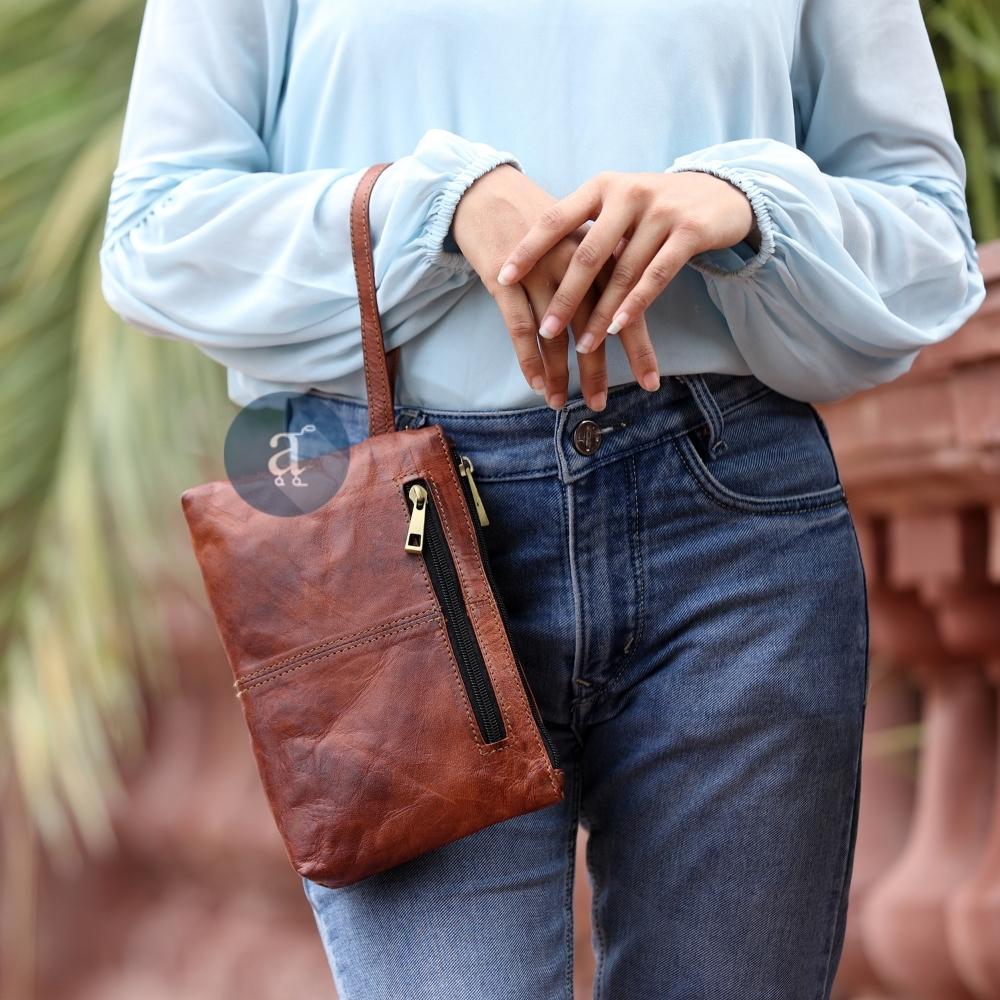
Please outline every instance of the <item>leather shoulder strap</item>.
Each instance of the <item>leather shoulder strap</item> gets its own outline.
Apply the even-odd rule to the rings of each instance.
[[[378,177],[391,163],[377,163],[368,168],[355,189],[350,214],[350,236],[360,311],[365,380],[369,414],[369,433],[373,436],[395,430],[392,383],[394,379],[398,348],[391,351],[388,359],[385,351],[375,285],[369,207],[371,192]]]

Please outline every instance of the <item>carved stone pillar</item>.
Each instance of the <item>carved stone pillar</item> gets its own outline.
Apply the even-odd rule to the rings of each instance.
[[[887,992],[868,956],[860,919],[876,886],[899,855],[908,834],[913,808],[913,752],[907,752],[906,742],[920,713],[916,690],[906,668],[934,647],[936,634],[914,595],[895,593],[885,578],[885,526],[875,520],[855,519],[865,567],[871,617],[871,680],[865,726],[859,826],[844,947],[835,988],[836,998],[886,996]]]
[[[951,899],[948,912],[948,941],[962,978],[979,1000],[992,1000],[1000,996],[1000,781],[995,780],[990,831],[986,845],[976,868]],[[994,507],[991,517],[983,517],[983,545],[976,550],[983,563],[975,577],[946,595],[940,615],[944,639],[951,647],[977,656],[982,664],[986,681],[992,686],[995,723],[998,709],[997,690],[1000,685],[1000,588],[995,584],[1000,578],[1000,548],[995,537],[992,545],[986,544],[986,525],[999,526]],[[999,726],[995,727],[993,747],[995,774],[1000,775],[1000,742],[996,738]]]
[[[999,766],[996,691],[1000,669],[1000,245],[980,249],[989,292],[983,308],[953,339],[924,351],[909,374],[890,384],[823,409],[865,552],[870,589],[873,668],[884,658],[914,678],[921,692],[921,746],[912,823],[900,846],[899,817],[880,796],[878,765],[865,760],[856,873],[838,989],[839,996],[884,996],[899,1000],[981,1000],[1000,997],[1000,795],[995,778]],[[867,741],[882,718],[874,674]]]

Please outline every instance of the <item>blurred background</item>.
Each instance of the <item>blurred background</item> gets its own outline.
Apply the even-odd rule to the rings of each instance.
[[[157,340],[123,327],[101,298],[97,255],[142,11],[139,0],[3,0],[0,20],[0,998],[14,1000],[333,998],[334,992],[308,907],[273,831],[179,510],[182,488],[220,475],[221,442],[232,415],[222,370],[185,345]],[[995,0],[936,0],[923,4],[967,162],[969,202],[990,293],[981,313],[951,340],[923,353],[912,372],[896,383],[824,409],[861,537],[872,604],[872,670],[861,822],[839,996],[888,1000],[1000,998],[1000,830],[996,691],[1000,681],[1000,242],[1000,41],[1000,7]],[[577,886],[578,987],[589,996],[588,887]]]

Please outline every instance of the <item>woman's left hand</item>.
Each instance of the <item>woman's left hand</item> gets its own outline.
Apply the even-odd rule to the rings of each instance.
[[[579,244],[539,326],[542,337],[556,337],[573,317],[590,286],[623,240],[626,241],[584,332],[576,331],[577,351],[586,353],[598,347],[609,333],[616,334],[636,322],[691,258],[702,251],[733,246],[750,237],[756,223],[749,200],[739,188],[706,172],[651,173],[602,172],[544,211],[507,257],[496,280],[502,285],[517,283],[548,250],[587,221],[595,220]]]

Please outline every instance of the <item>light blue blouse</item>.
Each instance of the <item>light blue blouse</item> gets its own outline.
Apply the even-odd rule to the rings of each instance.
[[[348,235],[348,209],[356,181],[373,161],[395,161],[375,186],[372,202],[376,278],[387,347],[402,345],[398,401],[441,409],[491,409],[541,404],[523,380],[496,304],[447,235],[456,204],[472,181],[502,161],[512,163],[559,198],[599,171],[704,170],[728,179],[748,193],[763,238],[758,253],[747,244],[702,255],[687,265],[646,315],[664,373],[751,373],[788,396],[817,402],[841,397],[904,374],[920,348],[947,337],[975,311],[985,295],[964,201],[964,167],[917,0],[335,0],[147,0],[100,258],[105,298],[126,321],[150,333],[190,341],[229,369],[229,394],[239,403],[278,389],[316,388],[363,398],[359,317]],[[610,385],[633,380],[621,345],[612,337],[607,348]],[[571,396],[580,384],[571,360]]]

